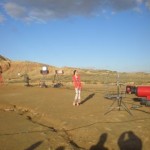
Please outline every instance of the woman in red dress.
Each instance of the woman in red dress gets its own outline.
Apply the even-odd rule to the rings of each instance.
[[[75,90],[75,96],[73,104],[74,106],[77,105],[78,107],[81,101],[81,95],[80,97],[81,91],[81,86],[82,88],[81,84],[80,75],[79,75],[77,70],[74,70],[72,79]]]

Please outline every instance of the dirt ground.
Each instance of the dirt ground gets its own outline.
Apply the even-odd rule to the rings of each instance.
[[[117,101],[105,99],[104,94],[103,86],[95,88],[83,88],[81,95],[82,97],[82,101],[80,106],[73,106],[72,104],[74,97],[74,90],[71,88],[54,88],[50,87],[46,88],[41,88],[37,86],[29,87],[24,87],[23,85],[11,84],[0,86],[0,150],[81,150],[149,150],[150,146],[150,107],[143,106],[135,109],[130,109],[134,106],[138,106],[140,103],[133,100],[137,96],[133,95],[126,95],[122,102],[125,103],[128,109],[126,110],[123,109],[119,110],[117,106]],[[107,113],[110,108],[116,108]],[[110,106],[114,101],[114,105],[111,107]]]

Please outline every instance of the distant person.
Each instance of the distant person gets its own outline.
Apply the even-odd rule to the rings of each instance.
[[[2,67],[0,65],[0,74],[2,74]]]
[[[29,81],[30,79],[27,73],[26,72],[23,76],[24,78],[25,86],[30,86]]]
[[[2,67],[0,65],[0,84],[4,83],[3,82],[2,71]]]
[[[73,71],[73,75],[72,79],[75,90],[75,97],[73,103],[74,106],[77,106],[75,105],[79,106],[81,101],[81,95],[80,97],[81,93],[81,84],[80,75],[79,75],[77,70],[75,70]]]

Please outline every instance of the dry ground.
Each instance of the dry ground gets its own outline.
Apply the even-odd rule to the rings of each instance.
[[[109,106],[112,104],[113,100],[104,99],[104,94],[103,85],[96,88],[83,88],[82,93],[82,104],[78,107],[72,105],[74,94],[74,90],[65,88],[54,88],[50,87],[46,88],[41,88],[36,86],[30,87],[25,87],[21,84],[9,84],[7,85],[0,86],[0,150],[80,150],[78,149],[90,150],[149,150],[150,146],[150,108],[144,106],[133,110],[131,109],[132,105],[139,105],[139,102],[133,102],[134,95],[128,95],[123,100],[133,115],[131,115],[125,110],[112,110],[109,114],[104,115],[108,110]]]

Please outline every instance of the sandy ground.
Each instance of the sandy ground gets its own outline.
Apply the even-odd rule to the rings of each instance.
[[[135,109],[131,109],[132,106],[140,104],[132,100],[137,96],[133,95],[127,95],[123,100],[132,115],[131,115],[124,109],[119,110],[115,101],[114,105],[115,109],[106,114],[114,100],[109,100],[104,98],[104,94],[103,87],[83,89],[82,92],[82,104],[78,107],[72,105],[74,94],[74,90],[65,88],[56,88],[48,87],[50,88],[30,87],[25,87],[22,85],[9,84],[7,85],[0,86],[0,150],[77,150],[81,149],[86,150],[149,150],[150,146],[150,107],[143,106]]]

